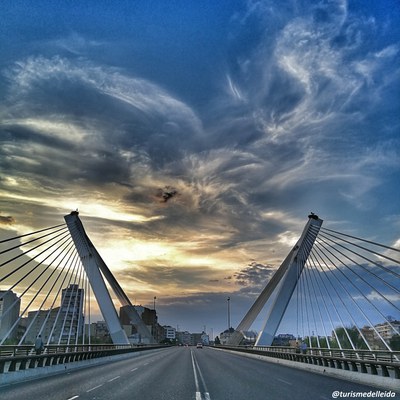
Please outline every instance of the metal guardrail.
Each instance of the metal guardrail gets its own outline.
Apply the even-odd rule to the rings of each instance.
[[[394,363],[400,363],[400,351],[376,350],[357,350],[349,349],[307,348],[305,354],[322,356],[326,357],[362,360],[380,361]],[[281,353],[292,353],[298,354],[299,350],[293,347],[275,346],[254,346],[252,349],[266,351],[277,351]]]
[[[50,366],[69,363],[114,355],[150,350],[160,348],[169,347],[164,345],[113,345],[108,345],[51,345],[45,346],[42,354],[36,354],[34,346],[0,346],[0,374],[3,373],[18,371],[40,367]]]
[[[72,352],[89,351],[96,350],[136,348],[149,347],[152,345],[125,345],[103,344],[83,344],[73,345],[45,345],[43,350],[41,353],[45,354],[64,353]],[[7,357],[14,356],[29,355],[35,352],[34,345],[2,345],[0,348],[0,357]]]
[[[235,347],[229,346],[218,346],[219,348],[248,353],[283,359],[326,367],[339,369],[356,372],[367,373],[400,379],[400,351],[393,352],[381,350],[374,351],[362,350],[349,350],[314,348],[309,348],[301,352],[297,349],[292,347],[283,347],[273,346],[269,347],[259,346],[239,346]]]

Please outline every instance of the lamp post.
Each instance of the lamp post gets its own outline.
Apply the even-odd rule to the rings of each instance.
[[[153,303],[153,308],[155,311],[156,307],[155,309],[156,300],[156,296],[154,296]]]
[[[228,319],[228,333],[229,331],[231,326],[230,321],[230,297],[227,298],[227,303]]]

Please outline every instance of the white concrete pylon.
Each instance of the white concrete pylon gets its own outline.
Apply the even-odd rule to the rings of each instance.
[[[311,250],[316,237],[322,225],[322,220],[312,212],[300,238],[254,303],[234,332],[230,339],[228,344],[233,345],[238,345],[243,337],[241,332],[248,331],[272,294],[277,290],[275,300],[269,311],[266,322],[256,341],[256,345],[271,345],[277,330],[290,300],[305,263]]]
[[[88,237],[78,216],[78,212],[74,211],[64,217],[90,283],[103,316],[110,332],[111,338],[114,344],[129,344],[128,338],[119,321],[118,315],[104,281],[103,274],[117,296],[122,305],[127,307],[130,320],[132,321],[141,337],[151,344],[155,342],[149,330],[139,316],[113,275],[104,262]]]

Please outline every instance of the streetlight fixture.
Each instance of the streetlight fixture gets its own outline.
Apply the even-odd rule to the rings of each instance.
[[[154,296],[153,303],[153,308],[155,311],[156,307],[155,308],[156,301],[156,296]]]

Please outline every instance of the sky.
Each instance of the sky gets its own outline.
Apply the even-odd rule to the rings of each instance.
[[[88,235],[134,304],[152,305],[155,296],[159,322],[195,332],[203,330],[217,334],[227,328],[227,300],[230,296],[231,323],[236,326],[300,235],[311,211],[319,215],[327,227],[398,247],[400,242],[399,128],[400,122],[400,7],[397,0],[241,1],[62,1],[5,0],[0,3],[0,233],[3,238],[62,223],[64,215],[77,208]]]

